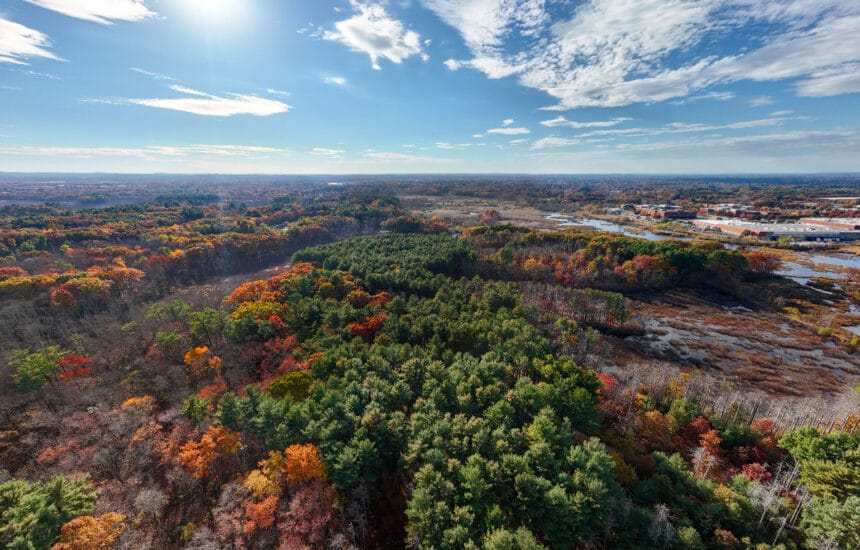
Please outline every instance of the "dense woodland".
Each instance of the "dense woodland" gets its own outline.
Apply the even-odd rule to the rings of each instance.
[[[545,232],[505,225],[462,227],[410,214],[383,186],[285,186],[276,197],[268,186],[250,202],[213,190],[91,210],[71,210],[56,206],[6,206],[0,212],[0,547],[14,549],[189,548],[403,548],[441,549],[632,548],[860,548],[860,414],[832,417],[826,425],[763,417],[751,401],[715,401],[713,392],[730,384],[719,372],[655,370],[632,364],[607,374],[592,361],[604,334],[624,334],[632,328],[628,296],[698,288],[767,308],[760,294],[779,261],[763,253],[729,249],[712,242],[648,241],[598,232]],[[489,183],[471,189],[484,194]]]

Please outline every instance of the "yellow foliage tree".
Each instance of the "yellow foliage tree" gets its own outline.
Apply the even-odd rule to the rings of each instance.
[[[247,488],[253,493],[256,498],[260,499],[271,496],[276,495],[280,490],[277,483],[273,479],[269,477],[261,470],[255,469],[248,474],[244,483]]]

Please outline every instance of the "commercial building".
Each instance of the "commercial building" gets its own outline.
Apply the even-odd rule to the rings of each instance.
[[[840,230],[851,231],[860,230],[860,218],[801,218],[800,223],[813,225]]]
[[[746,221],[735,219],[702,219],[692,222],[698,227],[712,229],[717,229],[726,233],[742,236],[750,236],[765,240],[777,240],[784,237],[797,241],[833,241],[856,240],[860,239],[860,231],[854,228],[834,227],[803,222],[799,223],[762,223]]]

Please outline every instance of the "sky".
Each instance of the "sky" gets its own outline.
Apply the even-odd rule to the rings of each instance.
[[[0,0],[0,172],[41,172],[343,174],[356,173],[795,173],[860,171],[860,0],[387,0]]]

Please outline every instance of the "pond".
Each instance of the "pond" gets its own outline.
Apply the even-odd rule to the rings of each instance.
[[[692,239],[684,237],[674,237],[656,234],[652,232],[610,222],[604,220],[588,218],[576,219],[568,218],[558,213],[553,213],[543,218],[549,221],[553,221],[559,223],[559,227],[588,226],[598,231],[618,233],[630,237],[639,238],[651,241],[672,240],[691,241]]]
[[[820,271],[795,262],[784,262],[781,269],[776,272],[777,274],[804,285],[808,284],[813,277],[818,277],[826,279],[835,280],[840,278],[839,274],[831,271]]]
[[[850,254],[846,254],[827,255],[821,254],[811,255],[810,260],[815,263],[832,265],[842,267],[860,269],[860,257]]]

